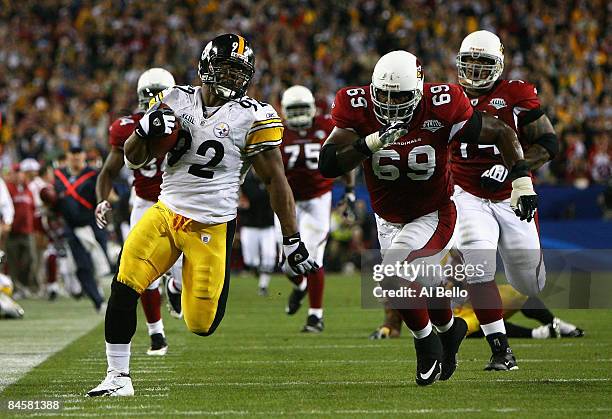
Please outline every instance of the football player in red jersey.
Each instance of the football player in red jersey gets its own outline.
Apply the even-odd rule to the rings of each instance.
[[[309,88],[299,85],[294,85],[283,92],[281,106],[286,128],[282,148],[285,173],[295,199],[299,230],[308,251],[321,268],[304,276],[289,278],[296,286],[290,295],[286,311],[290,315],[295,314],[301,306],[301,302],[307,293],[309,297],[309,307],[307,321],[302,332],[320,333],[324,330],[323,315],[323,299],[324,279],[323,258],[330,228],[331,206],[331,192],[334,180],[326,178],[318,171],[319,154],[322,145],[334,127],[332,119],[329,115],[316,115],[315,99]],[[354,181],[352,172],[344,176],[346,187],[344,199],[349,205],[354,202]]]
[[[96,190],[98,204],[95,211],[97,225],[101,228],[106,227],[111,206],[107,199],[111,191],[113,179],[117,177],[124,164],[123,144],[132,133],[146,110],[151,99],[163,90],[176,84],[171,73],[161,68],[151,68],[143,73],[138,80],[137,89],[140,110],[134,114],[121,117],[114,121],[109,128],[109,142],[112,148],[97,179]],[[135,195],[130,218],[130,227],[134,226],[147,209],[157,202],[160,191],[162,179],[161,161],[154,158],[149,164],[134,171],[134,183]],[[161,278],[152,283],[141,296],[142,307],[146,317],[148,331],[152,344],[146,353],[150,355],[165,355],[167,351],[167,343],[160,311],[161,299],[159,288]],[[177,263],[172,269],[172,279],[168,281],[168,288],[176,286],[168,292],[168,300],[180,300],[181,258]]]
[[[456,185],[454,199],[460,210],[457,247],[461,252],[466,263],[481,263],[484,258],[486,268],[482,275],[467,276],[467,284],[476,314],[492,351],[492,357],[485,370],[507,370],[519,368],[508,344],[503,320],[502,300],[494,280],[496,268],[496,249],[500,253],[508,280],[518,292],[532,297],[543,289],[546,278],[536,221],[533,213],[521,218],[515,217],[512,203],[513,183],[498,148],[493,145],[454,143],[452,147],[451,162],[453,178]],[[463,40],[457,58],[458,80],[468,96],[474,109],[493,116],[506,123],[517,135],[523,150],[527,169],[533,171],[554,157],[558,150],[558,143],[552,124],[542,110],[535,86],[521,80],[500,80],[504,64],[503,45],[494,33],[482,30],[470,34]]]
[[[337,92],[332,111],[335,127],[322,149],[318,166],[325,177],[337,177],[361,164],[377,221],[379,240],[384,264],[409,263],[413,265],[424,261],[429,265],[440,264],[452,245],[456,219],[455,205],[451,200],[452,187],[449,158],[450,144],[454,141],[497,146],[510,170],[509,176],[513,179],[512,204],[523,217],[531,216],[537,207],[537,197],[533,189],[524,157],[515,132],[503,122],[473,109],[460,86],[451,84],[424,83],[421,65],[415,56],[405,51],[393,51],[380,58],[375,67],[371,85],[345,88]],[[449,297],[426,298],[419,290],[422,285],[439,286],[443,278],[419,275],[410,285],[417,290],[414,297],[406,299],[402,307],[396,306],[403,320],[412,332],[417,356],[416,381],[419,386],[450,378],[456,367],[456,355],[467,330],[466,322],[453,317]],[[399,274],[404,279],[415,279]]]

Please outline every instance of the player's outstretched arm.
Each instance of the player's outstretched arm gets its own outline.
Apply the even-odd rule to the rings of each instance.
[[[123,151],[118,148],[113,146],[111,149],[97,178],[96,185],[96,197],[98,202],[107,200],[112,188],[112,182],[118,176],[120,171],[124,166]]]
[[[112,181],[118,176],[119,172],[124,165],[123,152],[121,149],[113,146],[105,161],[103,166],[97,178],[96,185],[96,197],[98,203],[95,210],[95,217],[97,226],[102,229],[105,228],[108,223],[108,214],[112,209],[111,205],[108,201],[108,197],[112,189]]]
[[[531,178],[529,172],[529,166],[524,157],[523,151],[515,131],[502,121],[484,113],[480,114],[482,120],[480,132],[477,141],[478,144],[496,145],[500,152],[503,160],[510,169],[509,176],[512,182],[511,207],[519,218],[528,222],[532,220],[537,209],[537,196],[534,190]]]
[[[400,123],[385,126],[381,130],[370,134],[365,137],[361,137],[351,130],[335,127],[322,147],[319,160],[319,169],[323,176],[330,178],[334,178],[342,175],[350,171],[355,168],[377,151],[408,133],[407,128]]]
[[[270,196],[270,203],[273,210],[277,215],[281,224],[281,228],[283,236],[290,236],[298,232],[296,216],[295,204],[291,190],[284,173],[284,168],[281,154],[279,148],[275,147],[257,154],[252,159],[253,167],[260,178],[265,185]]]
[[[557,137],[551,122],[544,113],[539,118],[522,126],[522,132],[527,141],[530,145],[525,154],[525,159],[531,171],[536,170],[548,161],[553,159],[558,152],[559,148]]]
[[[285,258],[282,268],[285,273],[291,277],[302,275],[318,269],[318,265],[310,256],[304,244],[301,240],[296,219],[295,204],[292,193],[284,173],[284,168],[281,154],[279,148],[273,148],[256,154],[252,159],[253,167],[267,188],[270,198],[270,204],[280,220],[283,237],[283,251]]]

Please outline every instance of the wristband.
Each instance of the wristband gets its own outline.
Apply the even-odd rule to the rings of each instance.
[[[509,174],[509,178],[513,180],[514,180],[521,177],[528,177],[529,175],[529,166],[525,160],[524,159],[522,160],[518,160],[512,168]]]

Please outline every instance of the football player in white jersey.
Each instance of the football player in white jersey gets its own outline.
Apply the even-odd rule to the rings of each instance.
[[[168,270],[183,253],[182,311],[184,320],[189,330],[201,336],[209,336],[215,331],[223,317],[229,289],[229,263],[237,212],[239,187],[244,174],[253,166],[268,189],[272,207],[280,219],[283,236],[283,248],[286,258],[283,269],[287,274],[302,275],[318,268],[299,236],[294,199],[285,176],[281,154],[278,148],[282,141],[283,125],[274,108],[245,95],[255,71],[253,50],[241,35],[225,34],[217,37],[206,45],[199,61],[199,74],[203,86],[175,86],[164,91],[143,117],[124,146],[126,165],[135,169],[144,166],[151,158],[147,144],[171,133],[178,117],[181,127],[177,144],[166,157],[159,202],[148,210],[130,233],[123,247],[118,272],[113,281],[105,321],[105,335],[108,366],[106,378],[96,387],[88,392],[88,396],[131,396],[134,392],[129,372],[130,342],[136,327],[136,307],[139,296],[153,281]],[[164,102],[170,109],[159,105]]]

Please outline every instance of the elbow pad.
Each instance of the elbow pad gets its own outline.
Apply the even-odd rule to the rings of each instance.
[[[125,164],[128,168],[132,170],[136,170],[141,168],[144,166],[145,166],[149,159],[147,158],[143,163],[139,164],[135,164],[128,160],[127,156],[124,153],[124,160]]]
[[[537,139],[535,140],[533,144],[538,144],[547,150],[550,156],[550,160],[554,159],[557,154],[559,150],[559,146],[558,141],[556,134],[552,133],[547,133],[542,135]]]
[[[319,170],[324,177],[329,178],[335,178],[345,173],[339,166],[336,154],[337,150],[337,145],[332,143],[328,143],[323,146],[320,152],[318,166]]]

